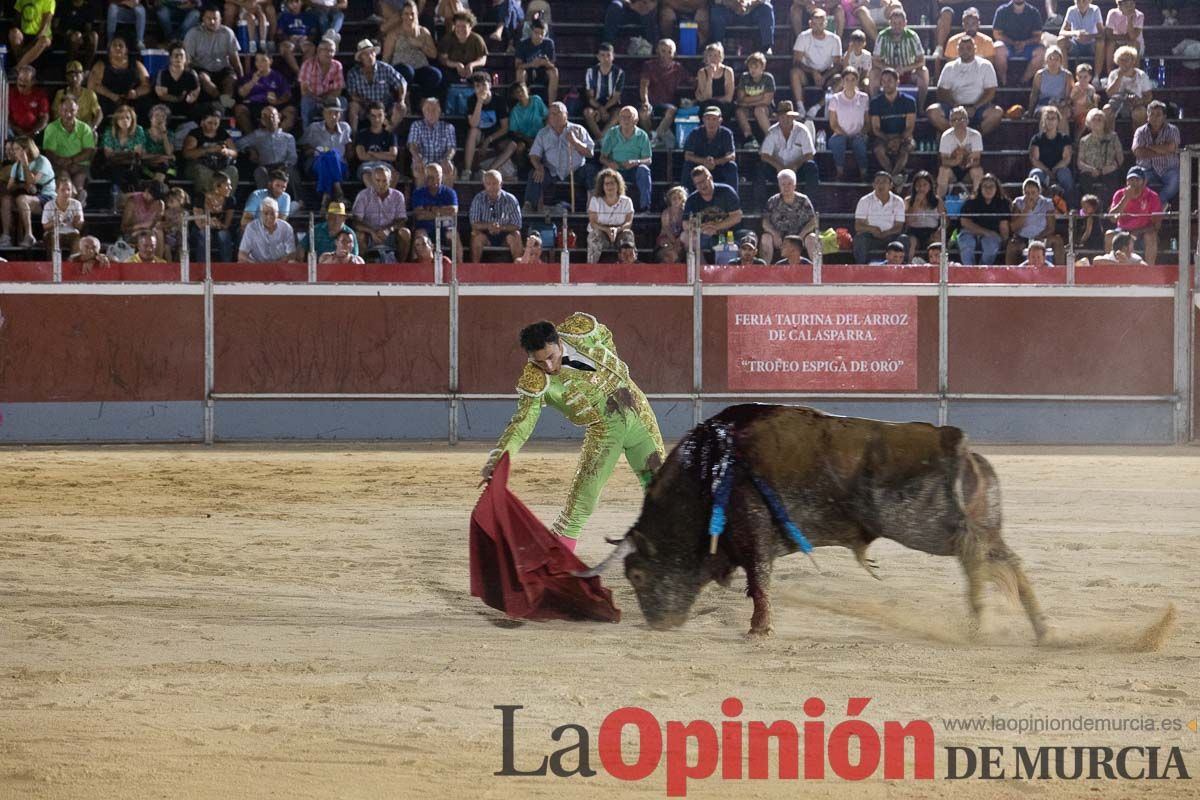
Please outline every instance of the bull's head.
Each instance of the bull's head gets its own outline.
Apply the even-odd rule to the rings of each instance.
[[[617,546],[599,565],[578,575],[588,577],[600,574],[618,560],[624,560],[625,572],[635,591],[641,610],[649,625],[656,630],[665,630],[683,625],[695,600],[707,578],[700,565],[688,563],[691,553],[666,552],[671,549],[655,543],[635,527],[620,541],[608,540]]]

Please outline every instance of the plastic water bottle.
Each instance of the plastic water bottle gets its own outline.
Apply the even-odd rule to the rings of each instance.
[[[1178,242],[1177,238],[1173,237],[1170,241],[1170,245],[1169,250],[1178,252]]]
[[[825,131],[823,129],[817,133],[816,142],[816,150],[823,153],[826,149],[827,139]]]
[[[1160,58],[1158,62],[1157,75],[1157,82],[1159,87],[1166,87],[1166,72],[1165,59]]]
[[[927,14],[922,14],[920,20],[920,25],[924,27],[928,25],[928,18]]]

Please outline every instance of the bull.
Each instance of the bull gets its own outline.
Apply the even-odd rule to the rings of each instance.
[[[990,579],[1022,603],[1040,643],[1047,632],[1045,620],[1018,558],[1001,538],[1001,499],[997,475],[986,459],[968,448],[966,436],[959,428],[918,423],[894,423],[829,415],[810,408],[749,404],[731,407],[694,428],[673,450],[648,487],[639,519],[602,564],[584,574],[595,575],[621,559],[647,622],[656,630],[682,626],[702,587],[714,580],[726,586],[737,567],[744,569],[753,606],[750,635],[772,634],[769,588],[774,559],[802,549],[805,537],[814,547],[838,545],[852,549],[859,563],[876,578],[876,564],[866,556],[869,545],[881,537],[929,554],[958,557],[966,576],[968,602],[975,630],[981,621],[983,589]],[[727,494],[724,532],[713,542],[708,535],[716,496],[720,505]],[[787,530],[793,523],[803,535]]]

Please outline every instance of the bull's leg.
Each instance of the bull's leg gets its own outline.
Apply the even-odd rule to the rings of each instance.
[[[982,634],[984,611],[983,594],[987,576],[987,569],[983,563],[977,562],[968,564],[964,561],[963,566],[967,582],[967,596],[971,617],[969,635],[971,639],[977,639]]]
[[[1022,569],[1019,557],[1001,541],[993,545],[988,555],[988,566],[994,580],[1007,588],[1011,593],[1015,591],[1033,627],[1037,641],[1040,643],[1045,639],[1048,629],[1045,618],[1031,585]]]
[[[754,608],[749,635],[754,636],[770,636],[774,633],[771,618],[771,607],[769,595],[769,587],[772,564],[771,558],[767,556],[755,561],[747,570],[747,594],[753,600]]]
[[[869,547],[869,543],[861,543],[853,547],[854,554],[858,563],[875,579],[882,581],[881,577],[877,571],[879,566],[877,562],[867,556],[867,551]]]

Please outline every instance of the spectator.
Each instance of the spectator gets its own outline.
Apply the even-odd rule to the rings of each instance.
[[[415,263],[424,265],[433,266],[434,262],[434,242],[425,231],[415,231],[413,245],[413,257]],[[449,275],[451,267],[451,261],[449,256],[441,255],[441,267],[443,275]]]
[[[673,40],[678,40],[678,23],[681,15],[689,17],[697,24],[698,42],[706,42],[710,40],[709,34],[710,26],[709,0],[662,0],[659,4],[659,19],[661,35]]]
[[[1161,187],[1156,190],[1162,202],[1167,205],[1175,201],[1179,192],[1180,178],[1179,151],[1181,144],[1181,133],[1175,125],[1166,121],[1166,105],[1156,99],[1148,105],[1148,122],[1139,127],[1134,133],[1132,147],[1138,166],[1142,168],[1149,184]]]
[[[486,0],[484,12],[487,21],[496,23],[496,28],[488,38],[506,47],[509,53],[513,53],[513,42],[520,38],[520,33],[523,27],[525,16],[520,0]]]
[[[656,42],[659,38],[658,0],[608,0],[603,25],[603,42],[616,43],[620,26],[627,25],[635,25],[639,27],[638,35],[650,42]]]
[[[774,264],[780,266],[812,266],[813,261],[804,256],[806,246],[804,238],[799,236],[786,236],[783,241],[780,254],[782,258]]]
[[[12,56],[17,59],[15,66],[19,76],[21,70],[32,65],[52,45],[52,31],[56,4],[51,0],[16,0],[13,7],[19,21],[8,30],[8,41]]]
[[[941,262],[942,254],[943,250],[941,242],[936,241],[930,243],[926,251],[926,257],[923,262],[919,257],[913,259],[913,264],[919,264],[923,263],[928,265],[939,266]],[[963,265],[952,260],[947,260],[947,266],[952,267],[958,267]]]
[[[189,119],[194,118],[201,91],[201,84],[198,72],[189,66],[187,50],[181,45],[177,44],[170,47],[168,65],[156,74],[154,84],[154,92],[157,99],[169,107],[171,114]]]
[[[1047,253],[1047,246],[1045,242],[1038,240],[1034,240],[1029,242],[1025,252],[1027,258],[1017,266],[1024,267],[1040,268],[1054,265],[1048,260]]]
[[[421,181],[427,177],[426,166],[430,164],[438,164],[448,184],[453,185],[456,173],[452,161],[456,151],[456,136],[454,128],[450,123],[441,120],[441,107],[438,99],[430,97],[425,99],[422,104],[422,119],[413,123],[408,134],[407,145],[412,157],[412,166],[414,181]]]
[[[111,115],[118,105],[139,106],[151,91],[148,71],[140,61],[130,59],[127,43],[118,35],[110,41],[106,59],[100,60],[93,65],[87,84],[97,95],[104,115]]]
[[[317,259],[319,264],[341,263],[364,264],[364,259],[353,252],[354,236],[343,229],[335,238],[335,250],[324,253]]]
[[[821,248],[816,235],[817,223],[815,211],[809,197],[796,191],[796,173],[790,169],[783,169],[778,172],[777,180],[779,191],[767,200],[762,220],[763,234],[760,244],[762,256],[767,263],[772,263],[776,248],[781,248],[785,240],[793,236],[798,236],[812,259]]]
[[[306,172],[316,179],[318,192],[322,194],[321,205],[325,205],[331,198],[342,197],[341,181],[345,178],[352,137],[350,126],[341,119],[342,105],[335,99],[326,99],[323,111],[323,121],[311,123],[305,131],[301,142],[304,152]]]
[[[535,231],[530,231],[525,241],[524,250],[521,256],[514,263],[529,264],[543,263],[544,259],[543,246],[541,236]]]
[[[168,191],[167,185],[161,181],[149,180],[140,184],[138,191],[132,191],[127,195],[122,212],[121,230],[123,238],[128,242],[136,242],[138,234],[145,231],[156,231],[161,226],[165,209],[165,201]]]
[[[877,89],[870,82],[870,75],[873,64],[873,55],[865,49],[866,37],[862,31],[854,31],[850,34],[846,47],[846,51],[840,63],[841,67],[854,67],[859,73],[860,90],[878,93]]]
[[[851,28],[857,26],[861,28],[873,46],[877,46],[879,30],[889,25],[891,7],[900,4],[900,0],[841,0],[846,20],[846,27]],[[957,0],[946,0],[952,3]]]
[[[898,75],[894,69],[884,68],[880,74],[881,92],[872,99],[869,106],[870,124],[874,143],[873,152],[882,169],[893,175],[896,182],[903,183],[908,159],[911,152],[915,147],[914,133],[917,106],[913,100],[898,91]]]
[[[348,6],[348,0],[309,0],[311,12],[317,20],[318,27],[323,38],[333,33],[336,37],[335,42],[340,42],[340,35],[344,22],[345,12]]]
[[[997,45],[1003,45],[1006,49],[1006,62],[1014,58],[1023,58],[1029,60],[1021,80],[1021,84],[1028,84],[1035,73],[1043,64],[1045,49],[1041,44],[1041,36],[1043,25],[1043,18],[1039,11],[1024,0],[1011,0],[997,8],[993,21],[993,30],[992,35]],[[998,79],[1002,84],[1007,82],[1007,69],[1001,72],[998,67]]]
[[[471,180],[477,147],[483,139],[484,131],[491,132],[498,129],[502,114],[502,103],[492,90],[491,77],[486,73],[481,72],[472,77],[473,95],[468,105],[467,123],[469,128],[466,143],[462,180]]]
[[[1060,111],[1062,126],[1065,132],[1070,117],[1071,105],[1071,95],[1074,89],[1074,79],[1069,70],[1064,68],[1064,59],[1062,50],[1056,46],[1051,46],[1046,50],[1045,65],[1034,77],[1029,99],[1029,115],[1036,116],[1044,108],[1054,106]]]
[[[673,186],[666,192],[666,206],[660,217],[660,231],[656,240],[657,261],[661,263],[678,263],[682,261],[685,248],[682,238],[684,217],[683,212],[688,193],[682,186]]]
[[[146,9],[140,0],[108,0],[106,33],[107,41],[111,43],[115,35],[119,24],[134,24],[136,33],[136,43],[135,50],[140,53],[146,49],[145,41]]]
[[[751,54],[746,60],[747,71],[741,74],[735,96],[737,106],[736,115],[747,149],[758,149],[759,143],[754,139],[749,118],[752,114],[764,137],[771,125],[769,120],[771,109],[774,103],[775,85],[774,77],[766,70],[766,58],[762,53],[757,52]]]
[[[21,248],[31,248],[37,244],[33,235],[32,220],[36,214],[40,217],[43,207],[54,202],[57,194],[55,173],[49,159],[43,155],[31,137],[21,136],[14,140],[15,163],[9,174],[6,189],[0,199],[0,220],[2,224],[0,247],[12,247],[12,221],[14,204],[17,212],[18,232]]]
[[[512,152],[501,151],[489,166],[493,168],[500,169],[508,157],[515,157],[522,168],[528,166],[528,154],[537,136],[548,118],[548,110],[540,96],[531,94],[525,84],[517,83],[510,87],[510,96],[513,102],[508,118],[494,136],[506,136],[514,146]]]
[[[336,249],[336,238],[343,232],[349,233],[353,240],[353,245],[351,249],[354,255],[361,255],[357,238],[352,228],[347,225],[347,210],[345,204],[339,200],[333,200],[326,207],[326,218],[312,226],[311,235],[304,235],[300,237],[300,247],[306,252],[311,249],[315,251],[318,257]]]
[[[94,130],[86,123],[76,117],[78,105],[73,97],[66,97],[59,106],[59,118],[47,126],[43,139],[43,147],[45,154],[50,160],[56,172],[69,175],[81,203],[86,202],[86,189],[91,162],[96,150],[96,138]]]
[[[824,93],[832,81],[842,56],[842,42],[839,36],[827,31],[827,14],[823,8],[817,7],[811,12],[809,20],[810,29],[799,33],[794,42],[790,75],[793,98],[803,107],[803,88],[807,82]]]
[[[980,14],[977,8],[971,7],[963,11],[962,16],[963,31],[949,38],[944,47],[944,58],[948,61],[961,57],[960,45],[963,40],[969,39],[975,44],[975,57],[989,61],[993,66],[997,81],[1001,80],[1001,76],[1007,76],[1008,49],[1002,44],[998,46],[994,39],[980,32]],[[939,18],[939,32],[942,25],[942,18]],[[950,28],[947,22],[946,33]]]
[[[950,113],[951,127],[941,134],[939,148],[939,167],[937,181],[937,197],[944,198],[948,190],[951,180],[961,181],[969,176],[972,183],[971,192],[976,193],[983,176],[983,171],[980,164],[984,148],[981,134],[976,130],[968,127],[969,117],[966,108],[957,105]]]
[[[924,63],[924,46],[918,34],[907,26],[907,16],[902,6],[894,5],[889,12],[889,28],[878,36],[874,53],[875,63],[871,75],[871,86],[882,85],[881,78],[883,67],[890,67],[896,71],[899,81],[911,77],[918,86],[918,108],[925,108],[929,81],[929,72]]]
[[[8,95],[8,121],[10,130],[13,136],[38,136],[50,122],[50,100],[45,90],[35,85],[36,71],[33,66],[25,66],[18,70],[16,85]]]
[[[878,171],[873,179],[873,190],[858,201],[855,213],[855,233],[853,245],[854,263],[867,264],[871,249],[883,246],[897,239],[903,244],[905,239],[902,232],[906,219],[906,211],[903,199],[892,192],[892,176],[885,171]]]
[[[738,183],[738,170],[736,160],[736,149],[732,132],[721,124],[722,120],[721,110],[715,106],[709,106],[703,110],[701,125],[689,133],[684,146],[684,160],[683,167],[685,174],[696,165],[705,166],[712,174],[716,182],[728,185],[736,190]],[[764,142],[764,150],[769,146]]]
[[[95,27],[99,16],[94,6],[93,0],[67,0],[58,4],[54,15],[53,28],[60,47],[65,47],[67,61],[79,61],[90,67],[94,61],[99,41],[99,34]],[[12,54],[18,52],[18,48],[11,48]]]
[[[469,11],[461,11],[451,16],[452,28],[439,42],[439,61],[446,68],[451,79],[460,82],[467,81],[476,70],[483,69],[487,60],[487,45],[479,34],[471,32],[477,18]]]
[[[620,103],[625,81],[624,70],[614,65],[614,53],[612,44],[605,42],[600,45],[598,51],[598,63],[589,68],[585,75],[584,96],[586,105],[583,110],[585,124],[595,139],[601,139],[605,131],[616,122],[615,110]]]
[[[272,68],[272,56],[260,50],[253,58],[254,70],[244,77],[237,89],[238,103],[233,109],[239,130],[248,135],[254,128],[253,120],[262,120],[262,111],[269,107],[275,109],[278,114],[277,128],[281,126],[285,130],[293,129],[296,122],[296,112],[293,102],[291,82],[280,72]]]
[[[443,81],[443,72],[432,63],[438,59],[438,49],[429,30],[419,24],[417,6],[410,0],[406,0],[399,11],[399,23],[384,39],[383,60],[390,62],[407,82],[414,97],[421,99],[437,96]]]
[[[598,263],[602,252],[610,248],[615,249],[619,234],[631,229],[634,212],[633,204],[626,194],[624,181],[616,170],[606,169],[599,173],[593,194],[588,203],[588,223],[587,252],[588,263]]]
[[[1087,127],[1086,119],[1090,112],[1098,107],[1098,96],[1093,81],[1094,74],[1091,66],[1085,62],[1076,66],[1074,86],[1069,99],[1071,107],[1070,116],[1077,137],[1082,135]]]
[[[301,60],[310,58],[315,50],[315,45],[320,36],[320,24],[311,10],[305,9],[305,0],[288,0],[283,4],[284,12],[278,16],[275,35],[278,51],[292,76],[299,75]]]
[[[978,191],[963,205],[959,219],[958,246],[963,265],[972,266],[976,264],[976,246],[982,247],[982,265],[995,265],[1001,249],[1010,238],[1009,216],[1011,212],[1011,205],[998,178],[988,172],[980,182]]]
[[[662,39],[656,45],[657,59],[644,61],[639,86],[640,109],[639,118],[641,126],[649,135],[652,150],[661,146],[673,149],[675,144],[672,126],[675,120],[681,87],[685,87],[689,81],[687,73],[682,64],[675,60],[676,46],[672,39]],[[653,123],[654,114],[662,117],[656,129]]]
[[[1137,66],[1137,51],[1132,47],[1126,46],[1117,49],[1116,56],[1117,67],[1111,71],[1105,83],[1104,90],[1109,99],[1103,110],[1107,117],[1109,130],[1113,129],[1117,118],[1130,118],[1135,128],[1145,124],[1147,117],[1147,106],[1152,98],[1152,85],[1147,74]]]
[[[1026,178],[1022,185],[1023,195],[1012,202],[1012,215],[1010,226],[1012,233],[1006,252],[1006,264],[1019,264],[1022,252],[1030,241],[1039,240],[1049,243],[1053,242],[1056,255],[1064,251],[1061,238],[1055,232],[1055,211],[1053,203],[1042,194],[1040,184],[1036,178]]]
[[[625,230],[618,236],[617,249],[617,256],[616,263],[623,264],[631,264],[638,263],[638,253],[637,249],[636,238],[632,230]]]
[[[54,201],[45,204],[42,210],[43,237],[48,257],[52,259],[56,247],[61,252],[70,253],[77,247],[84,221],[83,205],[74,196],[74,187],[68,175],[64,173],[56,178],[56,195]]]
[[[853,149],[859,178],[864,178],[868,170],[867,141],[865,133],[866,116],[870,105],[866,93],[858,90],[859,74],[856,68],[848,66],[842,73],[842,91],[831,96],[827,104],[831,134],[828,144],[834,161],[837,181],[843,181],[845,174],[845,161],[847,144]]]
[[[182,41],[189,60],[198,72],[202,89],[211,99],[219,96],[225,108],[232,108],[234,104],[233,93],[236,81],[243,73],[237,39],[233,30],[221,24],[221,14],[218,8],[209,6],[202,11],[200,25],[189,30]]]
[[[317,44],[316,57],[305,60],[301,67],[298,79],[301,94],[300,107],[301,123],[306,126],[310,126],[330,103],[336,103],[343,109],[347,106],[341,92],[346,88],[342,64],[334,58],[335,45],[332,39],[324,38]]]
[[[413,230],[414,238],[418,230],[423,231],[432,241],[436,239],[436,228],[440,225],[443,231],[442,247],[450,247],[450,237],[455,236],[456,220],[458,212],[458,198],[454,189],[443,184],[441,165],[432,162],[424,167],[424,185],[414,190],[412,197],[412,204],[414,221]]]
[[[472,263],[482,261],[483,248],[488,245],[508,247],[511,260],[516,262],[521,254],[521,233],[522,217],[518,201],[512,194],[502,189],[502,177],[497,170],[486,170],[482,176],[484,191],[475,196],[470,207],[469,216],[471,227],[470,250]]]
[[[87,275],[96,269],[107,269],[110,265],[110,261],[107,256],[100,252],[101,243],[96,236],[84,236],[79,239],[79,251],[71,253],[67,260],[79,263],[81,274]]]
[[[56,92],[52,106],[52,118],[59,119],[61,103],[68,96],[73,98],[77,104],[76,117],[85,122],[95,131],[104,117],[96,93],[83,85],[83,68],[79,61],[71,61],[66,66],[66,86]]]
[[[1080,212],[1084,228],[1075,241],[1075,248],[1076,252],[1083,250],[1104,252],[1104,232],[1101,217],[1101,200],[1094,193],[1082,196]]]
[[[1004,112],[994,102],[997,86],[997,80],[994,67],[989,61],[976,57],[974,40],[967,38],[959,43],[959,57],[947,64],[941,73],[936,92],[938,101],[926,110],[931,124],[940,134],[950,127],[948,120],[952,107],[961,106],[968,114],[968,119],[985,135],[999,127]]]
[[[400,149],[397,137],[387,125],[386,113],[382,103],[373,100],[367,107],[367,126],[358,131],[354,145],[356,157],[359,163],[357,174],[360,180],[368,180],[368,174],[380,167],[387,167],[391,176],[398,180],[399,176],[398,164]]]
[[[266,105],[259,112],[260,125],[257,130],[241,137],[235,145],[239,153],[245,155],[254,166],[253,176],[256,189],[264,189],[271,179],[271,174],[276,171],[283,171],[288,180],[296,186],[300,186],[300,176],[297,168],[298,162],[297,146],[294,136],[281,128],[280,112],[274,106]],[[287,209],[281,209],[286,217]]]
[[[379,48],[370,39],[363,39],[358,44],[356,52],[357,65],[351,69],[346,79],[349,96],[349,121],[352,131],[359,130],[359,117],[371,102],[381,102],[389,113],[391,128],[397,128],[407,114],[407,82],[391,64],[378,62]]]
[[[185,138],[182,153],[188,176],[193,182],[197,193],[204,194],[209,193],[214,177],[218,174],[225,174],[231,187],[235,185],[239,177],[235,163],[237,152],[232,139],[222,125],[220,106],[209,106],[203,114],[199,127],[190,131]]]
[[[120,105],[113,112],[108,126],[101,137],[100,144],[101,157],[96,172],[98,176],[113,182],[114,209],[118,208],[115,200],[118,190],[122,192],[131,191],[141,180],[143,176],[141,157],[145,150],[146,140],[145,130],[138,124],[133,108],[127,105]]]
[[[1074,4],[1067,11],[1059,33],[1058,46],[1067,56],[1077,59],[1093,59],[1096,72],[1102,74],[1104,67],[1105,46],[1104,41],[1105,30],[1100,9],[1092,5],[1091,0],[1075,0]]]
[[[166,259],[161,256],[155,231],[147,230],[139,233],[136,238],[136,250],[128,263],[166,263]]]
[[[727,184],[714,182],[712,173],[703,164],[692,168],[691,175],[695,190],[689,195],[684,207],[684,233],[690,235],[698,222],[700,251],[710,250],[716,242],[717,236],[738,226],[743,218],[741,202],[735,189]]]
[[[280,218],[276,201],[266,197],[261,204],[260,217],[254,220],[244,229],[238,251],[237,259],[239,263],[266,263],[285,262],[298,260],[296,240],[293,228],[286,220]]]
[[[1119,53],[1122,48],[1129,47],[1134,51],[1134,62],[1140,59],[1145,49],[1144,32],[1145,21],[1144,13],[1136,9],[1136,0],[1118,0],[1116,7],[1109,11],[1105,20],[1105,57],[1103,63],[1105,67],[1120,65]]]
[[[245,49],[251,57],[260,52],[267,52],[267,43],[270,39],[271,20],[277,19],[277,12],[274,6],[261,0],[224,0],[224,22],[228,27],[240,26],[245,22],[247,43]]]
[[[646,132],[637,127],[637,110],[632,106],[624,106],[618,114],[619,124],[609,129],[601,143],[601,162],[603,166],[618,172],[624,180],[632,183],[638,188],[638,211],[649,212],[652,196],[651,166],[652,161],[651,144]]]
[[[770,0],[712,0],[710,12],[710,21],[712,38],[717,41],[725,41],[727,27],[734,24],[741,26],[757,26],[758,34],[756,49],[761,52],[768,52],[773,46],[775,22],[774,10]]]
[[[196,227],[191,231],[190,251],[193,258],[201,259],[205,258],[204,235],[208,229],[211,243],[216,247],[215,260],[226,263],[234,261],[234,245],[236,229],[234,222],[235,204],[232,194],[233,184],[225,172],[214,172],[207,184],[206,190],[197,189],[192,196],[192,216]]]
[[[1095,257],[1091,263],[1096,266],[1105,265],[1145,265],[1146,261],[1134,252],[1134,235],[1123,231],[1112,235],[1111,240],[1111,249],[1106,253]]]
[[[1179,24],[1177,16],[1179,8],[1184,5],[1186,0],[1159,0],[1158,4],[1163,16],[1163,26],[1175,26]]]
[[[526,188],[524,213],[530,214],[534,208],[540,213],[543,209],[546,190],[559,182],[571,180],[582,185],[583,191],[590,191],[593,182],[594,168],[588,161],[594,154],[594,140],[582,126],[568,122],[566,105],[560,102],[551,103],[547,125],[539,131],[530,152],[530,158],[533,165]]]
[[[355,198],[352,209],[357,237],[368,252],[372,250],[390,250],[401,261],[407,258],[411,242],[411,233],[404,223],[408,219],[404,194],[392,186],[392,171],[387,165],[380,165],[367,174],[367,185]]]
[[[717,41],[706,46],[704,50],[704,63],[697,75],[697,84],[695,98],[698,104],[718,108],[724,116],[733,113],[733,103],[736,85],[734,72],[729,66],[724,64],[724,47]]]
[[[1157,264],[1158,244],[1158,231],[1161,224],[1160,215],[1164,207],[1157,193],[1147,186],[1145,173],[1142,167],[1135,166],[1128,169],[1125,187],[1120,189],[1114,194],[1108,216],[1116,220],[1117,227],[1108,231],[1105,238],[1105,249],[1112,249],[1115,235],[1121,232],[1129,233],[1135,240],[1140,238],[1144,248],[1146,264]]]
[[[738,260],[732,263],[739,265],[765,265],[769,262],[759,256],[758,251],[758,238],[752,231],[744,230],[739,233],[738,238]]]
[[[791,169],[803,180],[806,195],[813,196],[819,179],[819,172],[815,159],[815,150],[810,132],[806,126],[800,123],[802,115],[794,110],[790,101],[780,101],[776,113],[776,124],[771,127],[760,148],[758,177],[754,184],[753,199],[760,206],[766,197],[767,189],[774,181],[779,169]]]
[[[1057,183],[1069,197],[1074,195],[1074,176],[1070,167],[1073,157],[1072,138],[1061,129],[1061,114],[1056,106],[1047,106],[1042,110],[1039,131],[1030,142],[1029,155],[1032,168],[1028,176],[1038,179],[1044,191],[1048,191],[1052,183]]]
[[[165,41],[180,40],[193,28],[200,24],[201,13],[199,9],[200,3],[195,0],[158,0],[156,4],[156,14],[163,37]]]
[[[166,200],[163,221],[158,238],[161,253],[165,258],[169,258],[180,250],[185,240],[184,235],[184,216],[190,208],[190,199],[186,191],[179,187],[174,187],[169,190]]]
[[[907,263],[912,263],[918,247],[924,252],[931,241],[941,241],[945,209],[943,202],[935,193],[933,179],[929,172],[921,170],[914,175],[909,194],[905,201],[906,221],[904,231],[907,237],[907,246],[906,257]]]
[[[871,265],[880,266],[903,266],[906,262],[906,246],[904,242],[899,240],[895,240],[887,243],[884,250],[884,260],[871,262]]]
[[[557,98],[559,78],[559,72],[555,62],[556,55],[554,41],[547,37],[545,23],[539,18],[530,23],[530,37],[519,42],[516,46],[516,83],[547,85],[547,95],[552,101]]]
[[[276,210],[281,219],[287,219],[291,214],[293,206],[292,198],[287,190],[289,185],[289,176],[287,172],[281,169],[275,169],[269,173],[265,188],[255,189],[250,195],[244,207],[240,222],[243,231],[253,221],[259,217],[262,202],[267,199],[271,199],[276,205]]]

